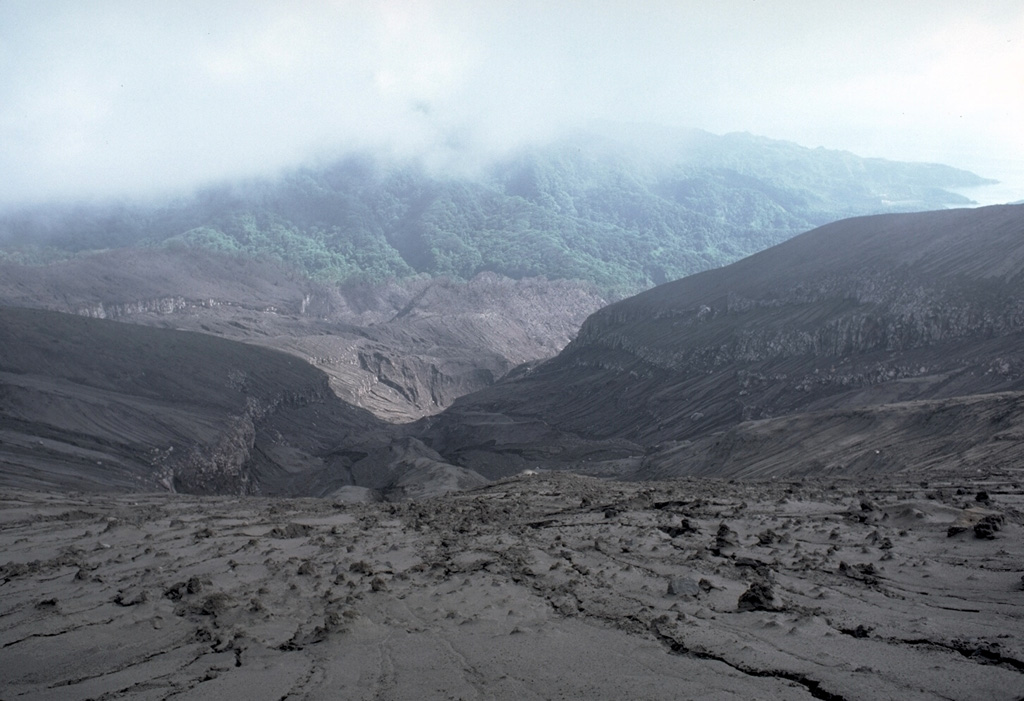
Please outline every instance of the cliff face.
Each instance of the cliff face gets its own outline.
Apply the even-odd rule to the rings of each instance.
[[[277,314],[304,314],[310,296],[304,297],[302,301],[288,300],[287,302],[249,308],[234,301],[210,298],[202,299],[193,299],[178,295],[173,295],[144,299],[134,299],[130,301],[114,302],[95,301],[76,305],[67,305],[73,313],[91,318],[132,321],[138,317],[146,315],[166,316],[171,315],[201,315],[209,310],[220,308],[233,309],[238,312]],[[58,307],[62,311],[66,310]]]
[[[663,444],[695,439],[745,422],[811,411],[872,406],[894,402],[1024,390],[1024,206],[859,218],[825,226],[735,264],[670,283],[597,311],[585,322],[577,338],[559,356],[520,379],[465,398],[431,428],[442,452],[461,459],[466,450],[453,437],[458,423],[487,413],[517,422],[540,421],[560,431],[566,444],[582,439],[629,440],[648,452]]]
[[[859,218],[828,225],[728,267],[675,281],[599,311],[585,322],[573,348],[621,348],[654,365],[674,370],[702,369],[740,360],[749,361],[796,355],[841,355],[879,351],[904,351],[958,338],[1001,335],[1019,330],[1024,316],[1022,269],[1024,265],[1024,214],[1018,205],[982,209]]]
[[[230,381],[246,393],[244,410],[240,413],[226,416],[219,432],[212,441],[194,445],[171,466],[173,488],[177,491],[198,494],[257,494],[274,488],[254,474],[253,467],[258,439],[266,423],[277,415],[312,405],[333,406],[336,402],[326,377],[312,374],[312,381],[304,386],[282,388],[271,394],[251,394],[245,391],[248,378],[236,370]],[[351,427],[342,422],[338,429],[344,430]],[[282,464],[277,466],[286,470],[294,465]]]
[[[739,361],[760,361],[801,355],[840,356],[880,351],[902,352],[956,339],[998,336],[1019,331],[1024,321],[1024,306],[1018,285],[1004,282],[986,284],[985,296],[990,299],[971,299],[964,290],[932,288],[916,284],[909,290],[904,278],[889,286],[890,293],[885,299],[859,293],[857,289],[820,290],[818,295],[799,294],[781,295],[770,300],[724,299],[719,306],[661,314],[651,319],[598,314],[585,324],[572,350],[604,348],[613,351],[622,350],[652,366],[675,371],[703,371]],[[647,324],[661,325],[653,339],[636,334]],[[676,336],[683,342],[676,344],[662,334]]]

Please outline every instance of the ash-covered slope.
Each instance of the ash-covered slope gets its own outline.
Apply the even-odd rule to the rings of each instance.
[[[614,471],[626,471],[647,454],[643,472],[665,476],[695,469],[713,475],[730,457],[721,447],[721,432],[776,417],[815,412],[843,412],[929,399],[938,405],[905,405],[919,425],[940,409],[959,403],[966,397],[1024,390],[1024,206],[997,207],[855,218],[827,225],[732,265],[672,282],[605,308],[591,316],[565,352],[526,375],[465,398],[424,430],[434,447],[454,461],[495,475],[539,463],[597,471],[595,463],[615,459]],[[1020,416],[1014,394],[1007,410],[1005,396],[984,404],[991,431],[975,432],[977,443],[1015,435]],[[800,447],[800,430],[773,432],[774,469],[801,469],[822,456],[806,454]],[[840,469],[882,449],[865,439],[871,422],[850,421],[819,447],[827,451],[857,437],[861,447],[832,466]],[[952,459],[974,444],[969,441],[933,450]],[[914,456],[876,461],[874,469],[895,469]],[[955,421],[922,432],[937,437],[958,430]],[[887,433],[886,445],[900,445],[903,433]],[[697,449],[686,441],[705,440]]]
[[[272,310],[284,313],[300,313],[320,288],[293,270],[272,262],[208,252],[135,248],[104,250],[45,265],[23,265],[7,262],[0,263],[0,302],[6,306],[46,308],[100,318],[123,318],[148,312],[169,314],[199,307],[211,308],[224,306],[255,311]]]
[[[565,346],[587,316],[605,303],[592,286],[576,282],[536,279],[514,280],[486,272],[463,284],[441,279],[343,286],[320,284],[281,264],[203,251],[117,249],[43,266],[0,265],[0,305],[43,308],[160,327],[197,331],[286,351],[316,365],[330,376],[332,389],[344,401],[368,409],[389,422],[410,421],[441,410],[457,397],[488,386],[521,363],[552,357]]]
[[[200,334],[151,328],[41,310],[0,308],[0,481],[5,485],[38,489],[73,488],[90,490],[147,491],[173,490],[196,493],[323,493],[354,481],[349,468],[367,455],[384,450],[390,441],[382,423],[367,412],[344,404],[331,392],[326,375],[298,359],[282,353]]]

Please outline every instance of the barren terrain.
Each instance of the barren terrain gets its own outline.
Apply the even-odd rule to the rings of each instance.
[[[980,474],[931,473],[923,480],[873,479],[869,485],[828,479],[739,483],[699,479],[646,483],[617,483],[566,474],[525,475],[462,494],[395,504],[355,504],[339,501],[137,494],[124,497],[3,491],[0,580],[0,698],[279,699],[556,699],[560,698],[1017,699],[1024,697],[1022,477],[1020,469]]]
[[[595,472],[585,464],[602,462],[608,474],[629,474],[640,462],[657,463],[657,476],[756,474],[744,465],[773,455],[775,474],[813,473],[826,467],[833,475],[889,472],[944,459],[951,467],[959,461],[1016,460],[1019,456],[1019,396],[1024,387],[1024,206],[997,207],[855,218],[820,227],[734,264],[681,279],[602,308],[587,319],[576,338],[557,357],[527,372],[457,400],[444,414],[426,420],[420,434],[449,461],[496,477],[539,465]]]
[[[286,351],[325,371],[338,398],[394,423],[408,421],[439,412],[459,396],[487,387],[518,365],[552,357],[569,342],[587,316],[607,302],[590,285],[572,281],[514,280],[486,272],[465,283],[425,279],[374,285],[333,286],[315,283],[282,264],[200,252],[123,249],[96,253],[45,266],[0,265],[0,305],[46,309],[161,328],[193,331]]]
[[[1021,206],[868,218],[826,226],[732,266],[662,286],[592,314],[567,349],[547,363],[511,364],[552,353],[594,298],[580,286],[482,276],[467,284],[324,291],[274,270],[217,281],[218,262],[151,260],[153,276],[108,267],[121,253],[5,278],[0,290],[10,302],[79,313],[0,307],[0,699],[169,698],[555,699],[560,698],[1024,699],[1024,250]],[[164,295],[192,279],[192,296]],[[109,287],[88,285],[92,264]],[[76,272],[62,288],[59,270]]]

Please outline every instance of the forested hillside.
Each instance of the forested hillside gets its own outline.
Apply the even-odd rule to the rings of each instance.
[[[632,136],[630,141],[590,135],[524,151],[468,175],[442,176],[420,165],[355,155],[330,164],[293,170],[275,179],[222,184],[159,205],[130,202],[47,206],[6,213],[0,219],[0,260],[38,264],[91,250],[135,246],[196,248],[281,260],[320,281],[378,281],[422,274],[466,279],[486,270],[517,278],[536,276],[591,281],[611,295],[622,295],[739,259],[823,223],[855,214],[940,208],[968,200],[945,189],[986,183],[974,174],[939,165],[896,163],[741,134],[719,136],[701,132]]]

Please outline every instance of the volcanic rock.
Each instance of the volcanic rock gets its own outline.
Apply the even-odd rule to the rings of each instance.
[[[699,583],[691,578],[676,577],[671,579],[668,584],[667,593],[670,596],[696,597],[702,594],[703,591]]]
[[[762,579],[756,579],[740,596],[737,605],[737,611],[774,611],[779,610],[778,606],[774,603],[775,597],[774,589],[769,581]]]

